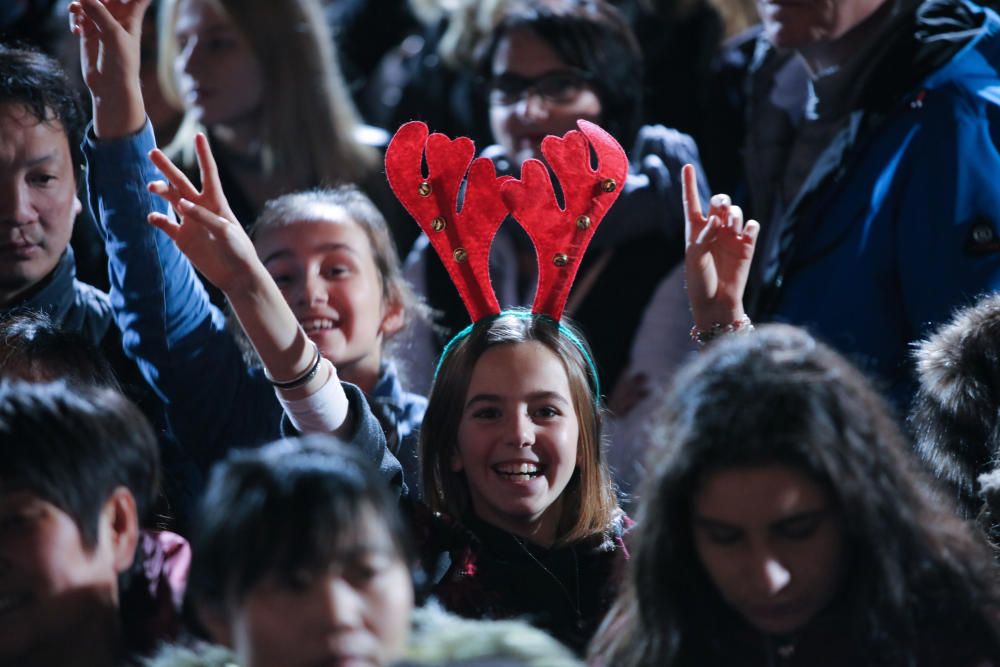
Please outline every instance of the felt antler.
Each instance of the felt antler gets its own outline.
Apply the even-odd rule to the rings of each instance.
[[[429,136],[426,124],[415,120],[400,127],[387,148],[385,162],[388,181],[396,196],[428,236],[460,294],[473,322],[501,311],[489,277],[489,250],[497,230],[508,213],[498,190],[507,177],[497,179],[493,162],[485,158],[472,159],[475,149],[472,140],[462,137],[452,140],[438,132]],[[458,195],[467,170],[468,176],[462,210],[457,212]],[[423,177],[421,162],[425,153],[428,174]]]
[[[561,185],[565,204],[564,210],[558,206],[552,182],[544,165],[539,160],[528,160],[522,165],[521,179],[504,182],[501,187],[501,195],[506,206],[528,234],[536,248],[538,267],[538,281],[532,312],[559,320],[583,255],[599,224],[620,193],[627,175],[628,164],[625,152],[613,137],[598,126],[585,120],[578,120],[578,129],[569,132],[562,138],[548,136],[543,140],[541,150]],[[591,166],[591,145],[598,158],[597,169]]]

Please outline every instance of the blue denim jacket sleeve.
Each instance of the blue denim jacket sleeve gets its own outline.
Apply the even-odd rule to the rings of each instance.
[[[164,178],[147,156],[156,143],[149,122],[135,135],[111,141],[97,141],[91,131],[84,142],[90,200],[104,234],[109,263],[111,301],[126,353],[135,359],[147,381],[165,404],[170,424],[185,451],[204,466],[223,455],[229,447],[259,444],[278,436],[281,410],[270,386],[260,373],[250,371],[226,326],[224,315],[213,306],[192,265],[169,237],[145,221],[152,211],[173,215],[165,201],[147,191],[147,182]]]

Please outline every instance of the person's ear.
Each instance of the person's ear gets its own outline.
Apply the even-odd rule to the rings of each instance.
[[[402,303],[399,299],[393,299],[386,302],[380,327],[380,331],[385,339],[390,338],[401,330],[405,324],[405,309]]]
[[[134,496],[125,486],[118,486],[112,493],[105,503],[101,513],[102,527],[108,530],[110,548],[115,570],[120,573],[129,569],[134,561],[139,538],[139,523],[138,512]]]
[[[74,219],[79,216],[83,209],[82,202],[78,196],[74,198],[73,212],[74,210]]]

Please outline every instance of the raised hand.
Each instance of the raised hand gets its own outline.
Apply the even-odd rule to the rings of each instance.
[[[84,79],[91,92],[94,112],[94,131],[98,138],[109,139],[128,135],[138,131],[146,121],[139,79],[140,63],[140,44],[142,20],[151,0],[77,0],[69,5],[72,32],[81,38],[81,67]]]
[[[717,324],[723,325],[739,321],[744,317],[743,298],[755,246],[760,227],[756,221],[750,220],[744,226],[742,209],[731,204],[728,195],[716,195],[712,198],[707,216],[703,212],[699,198],[695,168],[688,163],[682,170],[686,246],[685,269],[688,294],[695,325],[698,329],[707,330]]]
[[[171,237],[180,249],[206,278],[228,295],[252,287],[263,271],[251,241],[231,211],[220,184],[217,167],[206,137],[199,133],[194,141],[203,187],[201,191],[197,190],[185,175],[167,156],[157,149],[151,151],[150,158],[168,180],[149,183],[149,190],[169,202],[180,217],[180,224],[161,213],[149,213],[148,221]]]

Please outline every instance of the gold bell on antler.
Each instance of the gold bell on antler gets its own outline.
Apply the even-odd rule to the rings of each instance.
[[[418,186],[418,194],[423,197],[426,197],[430,195],[432,191],[432,187],[429,181],[424,180]]]
[[[443,231],[446,227],[446,221],[443,217],[439,217],[434,218],[431,222],[431,226],[434,231],[439,232]]]
[[[564,267],[568,264],[569,260],[568,255],[561,253],[559,253],[554,256],[553,260],[553,264],[558,267]]]
[[[610,193],[614,192],[617,187],[617,183],[613,178],[609,178],[602,181],[601,185],[601,189],[606,193]]]

